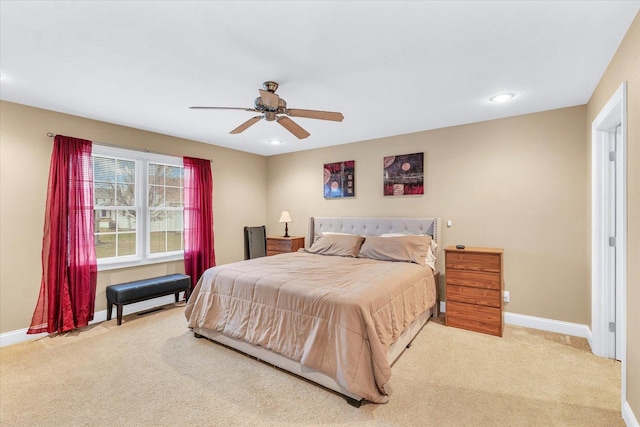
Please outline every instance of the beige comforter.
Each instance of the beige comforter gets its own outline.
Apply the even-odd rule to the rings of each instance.
[[[254,259],[215,267],[206,271],[191,295],[186,307],[188,327],[208,329],[269,349],[329,375],[339,384],[351,392],[373,402],[384,403],[388,399],[384,387],[392,374],[387,355],[389,347],[415,318],[435,304],[435,286],[432,269],[415,264],[318,255],[299,252]]]

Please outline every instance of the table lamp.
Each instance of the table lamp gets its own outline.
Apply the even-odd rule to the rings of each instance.
[[[289,237],[288,232],[288,224],[289,222],[293,222],[291,218],[290,214],[288,210],[284,210],[283,212],[282,210],[281,216],[279,222],[281,223],[285,223],[285,233],[283,237]]]

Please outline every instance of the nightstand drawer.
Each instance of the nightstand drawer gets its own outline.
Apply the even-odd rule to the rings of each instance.
[[[446,267],[452,269],[458,269],[493,272],[499,273],[501,270],[501,254],[466,252],[463,250],[459,251],[448,251],[446,254]]]
[[[500,290],[501,286],[501,277],[499,273],[483,272],[466,270],[458,270],[449,268],[449,264],[447,264],[446,277],[447,285],[451,284],[456,285],[468,286],[478,288]]]
[[[495,290],[483,289],[449,284],[446,289],[447,296],[447,301],[453,301],[497,308],[500,308],[501,304],[500,297],[500,290]]]
[[[291,252],[291,240],[287,240],[277,239],[279,240],[271,239],[267,239],[267,251],[280,252]]]
[[[502,314],[500,308],[493,308],[450,301],[447,301],[446,308],[446,325],[490,334],[500,336],[502,335]]]
[[[275,255],[284,253],[297,252],[299,249],[304,248],[304,237],[290,236],[292,237],[267,237],[267,256]]]

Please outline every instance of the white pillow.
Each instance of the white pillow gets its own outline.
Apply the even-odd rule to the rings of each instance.
[[[436,266],[435,266],[437,259],[431,247],[427,250],[427,255],[425,260],[425,264],[431,267],[434,272],[436,271]]]

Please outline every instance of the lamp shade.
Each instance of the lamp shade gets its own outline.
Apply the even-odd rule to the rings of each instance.
[[[288,210],[284,210],[286,211],[282,211],[281,216],[279,222],[282,223],[286,223],[293,222],[291,218],[290,214]]]

